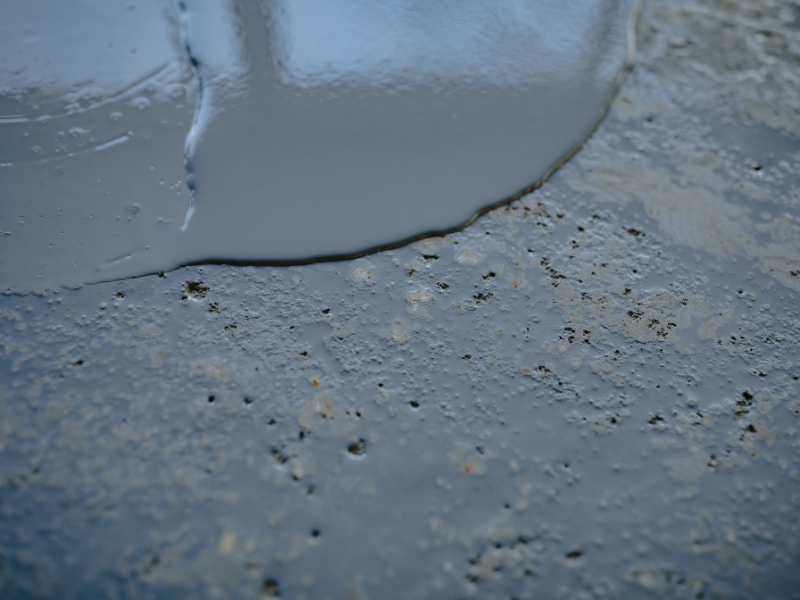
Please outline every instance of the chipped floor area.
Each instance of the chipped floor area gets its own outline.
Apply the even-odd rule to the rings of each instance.
[[[639,60],[603,125],[582,151],[538,191],[481,218],[464,231],[354,261],[288,268],[207,266],[46,294],[0,297],[0,595],[5,598],[577,598],[800,598],[800,84],[800,9],[795,2],[648,0],[638,26]]]

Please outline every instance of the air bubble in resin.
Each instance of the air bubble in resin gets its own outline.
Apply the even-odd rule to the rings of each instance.
[[[533,186],[576,149],[599,121],[629,62],[634,0],[520,0],[508,3],[395,0],[371,7],[356,0],[241,0],[222,2],[186,0],[95,11],[91,1],[79,16],[5,8],[16,34],[5,37],[6,55],[25,50],[0,70],[4,133],[0,149],[0,188],[6,201],[0,211],[4,247],[0,259],[0,288],[20,292],[154,273],[198,262],[295,263],[354,255],[462,226],[479,212]],[[84,74],[63,58],[73,51],[83,57]],[[60,31],[49,41],[26,31]],[[134,215],[125,207],[142,207]]]

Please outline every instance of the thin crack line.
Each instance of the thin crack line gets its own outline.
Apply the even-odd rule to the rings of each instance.
[[[197,80],[197,93],[195,101],[195,107],[192,124],[186,138],[184,148],[184,168],[186,175],[186,182],[189,193],[189,204],[183,224],[179,231],[185,232],[195,212],[195,197],[196,187],[192,159],[205,118],[206,104],[204,100],[205,92],[201,64],[198,58],[193,54],[189,40],[187,7],[183,0],[179,0],[175,3],[178,13],[180,38],[189,62]]]

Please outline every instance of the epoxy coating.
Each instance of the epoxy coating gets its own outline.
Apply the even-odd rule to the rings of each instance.
[[[534,0],[505,3],[396,1],[374,6],[357,1],[290,0],[236,5],[248,69],[240,84],[231,87],[229,51],[222,60],[216,55],[220,46],[208,35],[202,3],[186,5],[186,38],[204,84],[192,139],[188,145],[196,205],[180,244],[182,263],[214,259],[291,262],[356,253],[430,232],[456,228],[484,207],[506,199],[537,181],[589,133],[603,113],[628,58],[627,23],[632,1]]]
[[[192,121],[196,84],[181,44],[177,16],[170,0],[140,3],[93,0],[66,3],[36,0],[29,2],[4,2],[0,7],[0,263],[0,290],[25,293],[144,273],[173,253],[179,227],[189,201],[183,158],[185,139]]]
[[[69,16],[37,7],[6,9],[14,33],[4,42],[9,54],[0,81],[7,91],[0,177],[7,233],[0,271],[0,285],[5,291],[25,292],[169,270],[183,264],[209,262],[288,263],[355,254],[464,225],[474,214],[535,184],[579,145],[601,118],[627,64],[632,0],[471,2],[392,1],[376,7],[351,0],[332,2],[294,0],[217,2],[190,0],[175,4],[158,3],[111,8],[88,3]],[[54,110],[43,115],[39,107],[45,96]],[[179,165],[185,168],[183,185],[175,185]],[[175,148],[180,131],[186,137],[182,149]],[[51,39],[49,29],[68,32]],[[125,69],[113,70],[123,54]],[[80,23],[73,33],[62,23]],[[74,47],[74,57],[60,49]]]

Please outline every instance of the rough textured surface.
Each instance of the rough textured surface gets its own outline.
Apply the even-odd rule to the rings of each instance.
[[[596,137],[538,192],[482,218],[463,232],[350,262],[281,269],[210,266],[36,296],[0,298],[3,349],[0,391],[0,592],[3,597],[216,598],[542,598],[797,598],[800,585],[800,458],[798,436],[800,372],[800,151],[795,87],[799,12],[795,3],[648,1],[639,26],[640,61]]]

